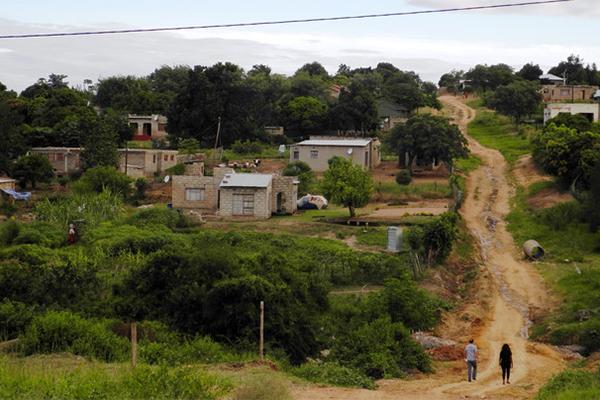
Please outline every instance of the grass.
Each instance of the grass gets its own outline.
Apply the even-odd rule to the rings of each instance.
[[[371,227],[367,228],[360,228],[356,235],[357,243],[361,245],[371,246],[375,247],[386,248],[387,244],[387,227]]]
[[[466,174],[470,173],[478,168],[482,165],[482,160],[478,157],[470,154],[468,158],[462,158],[455,161],[455,167],[460,171]]]
[[[452,198],[452,190],[449,184],[445,183],[432,182],[422,183],[412,183],[408,185],[400,185],[395,182],[379,182],[375,184],[375,193],[372,200],[379,201],[404,201],[426,199],[437,199]]]
[[[207,373],[197,366],[175,367],[152,367],[141,365],[133,371],[128,364],[108,364],[84,361],[78,358],[64,356],[40,356],[28,358],[18,358],[6,357],[0,358],[0,398],[13,400],[62,399],[66,400],[75,399],[187,399],[209,400],[220,398],[233,389],[230,380]]]
[[[499,150],[510,164],[514,164],[517,159],[531,151],[529,140],[524,134],[519,134],[510,118],[503,116],[491,111],[479,107],[475,119],[469,124],[468,129],[469,134],[484,146]]]
[[[600,399],[600,371],[595,373],[577,369],[566,371],[554,377],[541,389],[535,400],[563,400]]]

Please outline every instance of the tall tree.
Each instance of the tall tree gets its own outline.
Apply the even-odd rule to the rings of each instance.
[[[600,85],[600,77],[597,68],[595,64],[584,66],[582,57],[575,55],[570,55],[566,61],[562,61],[556,66],[550,69],[549,73],[562,77],[566,77],[567,84],[573,85],[576,84]]]
[[[357,208],[363,207],[367,205],[373,191],[373,184],[370,174],[359,166],[352,163],[352,161],[339,157],[333,157],[329,162],[329,167],[324,176],[322,186],[325,196],[334,203],[349,208],[350,217],[355,217]]]
[[[29,182],[32,188],[36,188],[37,183],[46,183],[50,181],[54,175],[53,169],[48,159],[42,155],[34,154],[20,156],[16,161],[12,169],[12,176],[18,180],[20,187],[25,188]]]
[[[526,63],[516,74],[523,79],[530,81],[538,81],[543,72],[539,65],[531,63]]]
[[[86,135],[82,139],[83,150],[81,156],[84,170],[99,166],[112,166],[116,167],[118,163],[118,132],[112,129],[111,124],[101,117],[89,115],[80,120],[80,127],[86,131]]]
[[[436,160],[452,166],[454,159],[468,156],[467,141],[456,125],[450,123],[447,118],[440,117],[429,114],[422,114],[410,118],[406,123],[398,125],[393,128],[388,140],[389,145],[397,151],[400,160],[402,160],[405,154],[408,155],[407,166],[408,170],[412,175],[414,162],[417,157],[428,161]]]

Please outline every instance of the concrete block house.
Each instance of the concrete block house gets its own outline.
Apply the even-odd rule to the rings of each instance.
[[[139,115],[131,114],[128,116],[129,124],[133,132],[133,140],[138,141],[148,141],[153,140],[166,139],[168,134],[166,130],[168,119],[162,115]]]
[[[380,143],[378,139],[366,138],[324,137],[311,137],[311,138],[291,146],[290,153],[290,162],[298,161],[302,161],[308,164],[314,172],[322,172],[328,170],[328,160],[337,156],[349,159],[355,164],[361,166],[365,169],[370,170],[377,167],[381,162],[381,156]]]
[[[231,218],[268,219],[274,214],[293,214],[297,208],[298,182],[296,177],[286,177],[269,174],[245,173],[236,173],[232,168],[214,168],[213,176],[193,175],[174,176],[172,180],[172,203],[174,208],[188,210],[198,210],[207,214],[213,214],[220,217]]]

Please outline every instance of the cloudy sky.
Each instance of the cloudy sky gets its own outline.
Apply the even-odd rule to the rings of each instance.
[[[600,0],[575,0],[566,3],[510,9],[318,23],[163,33],[116,35],[85,37],[0,40],[0,81],[15,90],[21,90],[41,77],[54,73],[67,74],[71,84],[77,84],[88,78],[94,80],[112,75],[144,75],[163,64],[209,65],[219,61],[230,61],[248,68],[259,63],[270,65],[274,71],[289,74],[306,62],[319,61],[331,72],[335,72],[339,64],[344,63],[353,67],[375,65],[381,61],[392,62],[400,68],[417,71],[424,79],[436,81],[441,74],[454,68],[467,69],[474,64],[505,62],[517,68],[532,60],[546,69],[573,53],[581,55],[586,62],[600,62],[600,43],[597,39],[600,14]],[[242,1],[238,0],[203,1],[199,0],[24,0],[3,3],[0,21],[0,34],[64,31],[91,29],[154,27],[210,24],[395,12],[440,8],[495,4],[520,0],[307,0],[292,2],[265,0]]]

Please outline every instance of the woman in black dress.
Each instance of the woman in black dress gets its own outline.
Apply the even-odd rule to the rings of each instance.
[[[507,383],[510,384],[510,369],[513,367],[512,354],[511,350],[508,344],[504,344],[501,350],[499,360],[499,364],[502,370],[503,384]]]

